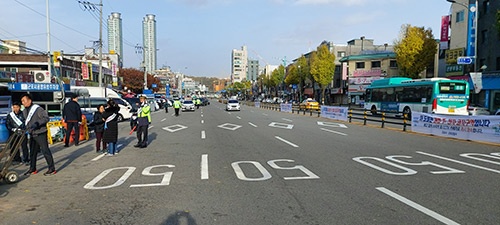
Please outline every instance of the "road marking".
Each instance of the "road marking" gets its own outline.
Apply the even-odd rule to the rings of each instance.
[[[239,116],[236,117],[241,120],[241,117]]]
[[[288,129],[292,129],[294,125],[290,124],[286,124],[282,123],[273,122],[268,125],[268,126],[277,128]]]
[[[148,130],[154,127],[153,125],[149,127],[148,126]]]
[[[347,136],[347,134],[331,130],[323,128],[320,128],[321,130],[337,134],[345,136]]]
[[[201,114],[201,117],[203,117],[203,114]]]
[[[291,145],[291,146],[296,148],[299,147],[299,146],[293,143],[282,138],[278,136],[275,136],[275,138],[288,144]]]
[[[182,126],[184,125],[176,124],[178,125],[167,126],[169,127],[164,127],[161,129],[168,131],[172,133],[175,132],[188,128],[187,126]]]
[[[269,115],[265,113],[261,113],[263,114],[262,115],[267,116]]]
[[[394,198],[399,201],[404,203],[413,208],[416,209],[421,212],[428,215],[445,224],[454,225],[458,225],[460,224],[443,216],[429,209],[428,209],[421,205],[391,191],[383,187],[377,187],[376,189]]]
[[[205,139],[206,137],[204,129],[202,132],[201,130],[201,139]]]
[[[201,120],[202,125],[204,122],[204,120]]]
[[[242,126],[233,124],[227,123],[220,125],[217,127],[221,128],[234,131],[235,130],[241,128],[241,127]]]
[[[293,122],[291,119],[283,118],[281,119],[288,122]]]
[[[118,144],[116,147],[116,149],[120,149],[123,145],[124,144]]]
[[[162,122],[166,120],[167,119],[165,118],[160,121]]]
[[[107,154],[100,154],[100,155],[91,160],[92,161],[96,161],[100,159],[106,155]]]
[[[253,112],[255,111],[251,110],[252,113],[255,113]]]
[[[258,126],[250,122],[248,122],[251,126],[256,127]]]
[[[209,179],[208,162],[208,154],[203,154],[201,160],[201,179],[204,180]]]
[[[336,123],[328,122],[317,121],[317,124],[320,126],[336,127],[341,128],[349,128],[345,125],[340,123]]]
[[[496,173],[500,173],[500,171],[498,170],[493,169],[484,167],[477,165],[460,161],[444,157],[436,155],[435,155],[428,153],[417,151],[416,153],[425,155],[449,161],[464,165],[465,165],[476,168],[492,172]]]

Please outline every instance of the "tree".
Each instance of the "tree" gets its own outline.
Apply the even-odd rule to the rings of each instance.
[[[420,73],[426,69],[433,62],[437,49],[436,50],[437,44],[430,28],[426,29],[423,27],[415,27],[408,24],[402,26],[400,37],[400,39],[396,41],[394,48],[399,69],[403,74],[401,75],[412,78],[418,78]]]
[[[310,71],[309,60],[303,55],[297,60],[296,65],[297,63],[297,73],[299,77],[300,80],[299,85],[299,100],[302,101],[303,97],[303,89],[305,85],[305,82],[306,78],[310,77]],[[311,76],[311,80],[313,83],[314,84],[312,77]]]
[[[123,86],[136,93],[140,93],[143,91],[144,87],[144,72],[134,68],[125,68],[120,70],[118,76],[123,77]],[[152,76],[152,75],[148,74],[147,76],[148,84],[148,88],[150,88],[151,89],[153,83],[157,84],[157,88],[152,89],[153,91],[157,92],[161,86],[160,81],[159,79]]]
[[[284,81],[284,77],[285,69],[283,65],[281,65],[271,73],[271,78],[270,78],[272,87],[275,87],[276,92],[276,96],[278,96],[278,88],[282,83]]]
[[[299,84],[301,80],[299,76],[298,69],[297,65],[296,64],[292,64],[287,71],[287,74],[285,78],[285,84],[288,85],[295,84]]]
[[[335,70],[335,56],[329,49],[326,45],[321,45],[316,49],[316,54],[312,54],[310,66],[310,72],[316,82],[318,82],[321,88],[321,101],[324,105],[324,99],[326,87],[330,84],[333,79],[334,74]]]

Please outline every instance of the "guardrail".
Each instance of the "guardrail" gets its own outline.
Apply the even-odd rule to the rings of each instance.
[[[377,111],[377,115],[378,114],[382,115],[379,117],[371,114],[371,111],[365,110],[361,113],[353,112],[353,110],[349,109],[348,119],[349,123],[351,123],[353,118],[354,119],[363,120],[363,125],[367,125],[367,121],[377,122],[381,122],[381,128],[385,128],[386,123],[398,125],[402,125],[403,127],[403,131],[407,131],[407,126],[411,126],[411,122],[409,122],[407,113],[404,113],[402,118],[395,117],[391,117],[391,119],[400,120],[402,120],[402,122],[387,121],[386,112]],[[360,115],[364,117],[356,117],[352,115]],[[368,116],[375,118],[379,118],[381,119],[376,119],[368,118]],[[370,115],[367,114],[370,112]]]

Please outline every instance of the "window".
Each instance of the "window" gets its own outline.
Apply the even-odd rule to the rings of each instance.
[[[345,57],[346,53],[345,51],[339,51],[337,54],[338,57]]]
[[[496,69],[497,71],[500,70],[500,57],[497,57],[496,60]]]
[[[483,15],[487,14],[490,10],[490,2],[489,0],[485,0],[483,3],[483,11],[482,15]]]
[[[481,33],[481,39],[482,37],[481,43],[483,44],[487,42],[488,34],[488,30],[483,30]]]
[[[397,65],[397,61],[395,60],[390,60],[390,68],[397,68],[398,66]]]
[[[16,67],[7,67],[3,69],[5,70],[3,71],[10,72],[18,72],[18,68]]]
[[[372,61],[371,63],[371,67],[374,68],[380,68],[381,66],[381,61]]]
[[[456,23],[463,22],[465,19],[465,11],[463,10],[456,13]]]
[[[356,62],[356,69],[361,69],[365,68],[365,62]]]

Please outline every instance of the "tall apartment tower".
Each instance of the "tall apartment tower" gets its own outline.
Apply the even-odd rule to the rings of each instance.
[[[119,55],[120,67],[123,65],[123,42],[122,27],[122,23],[121,14],[117,12],[113,12],[108,18],[107,22],[108,26],[108,48],[111,54],[112,50],[113,51]]]
[[[241,50],[234,49],[232,50],[231,67],[231,81],[232,83],[236,82],[240,82],[245,79],[246,79],[247,73],[247,69],[248,57],[247,48],[246,46],[242,46]]]
[[[156,26],[155,15],[151,14],[147,14],[143,21],[143,52],[145,67],[147,72],[151,73],[155,71],[157,66],[157,56],[156,49],[157,51],[156,32]]]

